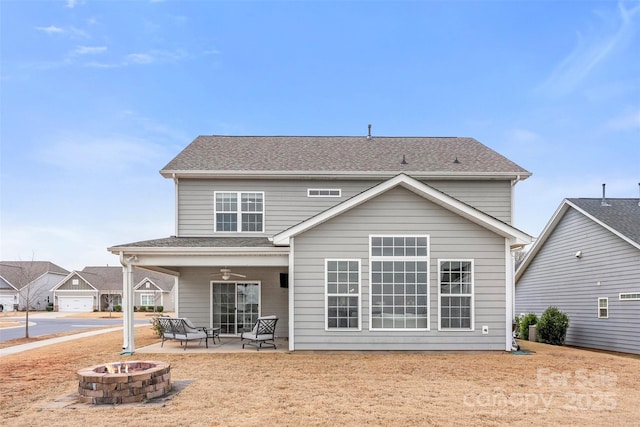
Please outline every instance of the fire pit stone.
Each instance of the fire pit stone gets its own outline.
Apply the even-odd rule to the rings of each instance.
[[[79,384],[78,389],[78,400],[83,403],[100,404],[111,404],[134,403],[163,396],[171,390],[170,373],[170,363],[155,361],[135,361],[131,362],[117,362],[94,366],[78,371]]]

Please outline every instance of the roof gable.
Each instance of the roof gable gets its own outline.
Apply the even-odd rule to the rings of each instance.
[[[392,137],[286,136],[214,136],[198,137],[160,171],[164,177],[185,176],[325,176],[329,175],[390,177],[403,173],[416,177],[457,176],[478,177],[482,176],[526,179],[531,173],[473,138],[445,137]]]
[[[467,219],[510,240],[512,246],[521,246],[531,243],[532,237],[521,231],[462,202],[430,186],[404,174],[401,174],[373,187],[333,207],[274,236],[272,241],[276,245],[288,245],[291,238],[339,215],[383,193],[399,186],[404,188],[446,209]]]
[[[540,235],[531,248],[518,268],[515,275],[516,281],[523,275],[527,268],[558,225],[569,209],[573,209],[640,250],[640,202],[636,199],[608,199],[604,205],[601,198],[570,198],[563,201],[551,218]]]
[[[0,277],[13,288],[18,290],[46,274],[55,274],[63,276],[70,272],[49,261],[0,261]],[[22,283],[28,279],[30,283]]]

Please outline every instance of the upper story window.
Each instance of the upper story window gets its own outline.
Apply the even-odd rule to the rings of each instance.
[[[307,197],[341,197],[341,189],[308,189]]]
[[[264,192],[215,192],[215,232],[262,232],[264,229]]]
[[[619,293],[619,300],[637,301],[640,300],[640,292],[635,292],[637,293]]]

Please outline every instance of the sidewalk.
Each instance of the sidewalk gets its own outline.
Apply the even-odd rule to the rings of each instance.
[[[30,343],[13,346],[0,349],[0,358],[9,355],[37,348],[81,338],[117,331],[121,331],[123,327],[113,327],[115,328],[102,329],[74,334],[70,335],[43,340]],[[133,327],[148,326],[144,324],[137,324]]]

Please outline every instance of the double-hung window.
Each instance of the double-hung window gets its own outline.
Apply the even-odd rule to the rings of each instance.
[[[326,330],[344,329],[360,330],[360,260],[333,260],[327,259],[326,264]]]
[[[370,236],[371,301],[371,320],[370,329],[375,330],[429,330],[429,296],[428,292],[429,238],[425,235],[418,236]]]
[[[264,192],[215,192],[215,232],[263,232],[264,228]]]
[[[439,289],[440,311],[439,319],[440,321],[440,329],[453,329],[472,330],[474,327],[473,314],[474,305],[473,290],[473,261],[469,260],[439,260]]]
[[[608,297],[601,297],[599,298],[598,299],[598,318],[604,318],[604,319],[608,318]]]

